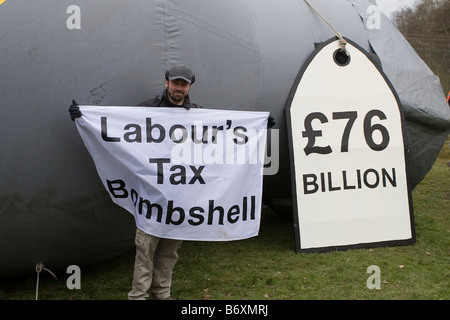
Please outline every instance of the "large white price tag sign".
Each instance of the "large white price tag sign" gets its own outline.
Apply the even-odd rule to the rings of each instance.
[[[305,64],[297,77],[286,106],[290,148],[294,214],[297,252],[320,251],[414,243],[415,241],[411,193],[408,183],[402,111],[398,97],[389,81],[375,61],[361,48],[351,41],[346,46],[347,54],[342,50],[339,42],[333,39],[318,47]]]

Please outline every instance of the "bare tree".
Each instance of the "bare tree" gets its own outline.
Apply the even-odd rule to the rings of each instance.
[[[440,77],[441,83],[445,92],[449,91],[450,85],[450,1],[446,0],[421,0],[412,8],[403,8],[393,14],[393,20],[397,27],[431,69]]]

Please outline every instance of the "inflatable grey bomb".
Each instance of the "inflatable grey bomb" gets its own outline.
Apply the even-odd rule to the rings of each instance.
[[[98,263],[133,248],[135,226],[133,216],[113,204],[99,179],[93,163],[67,111],[73,98],[80,104],[115,105],[135,105],[164,91],[164,71],[174,64],[186,64],[195,72],[197,81],[191,89],[191,101],[208,108],[270,111],[279,129],[279,169],[277,174],[264,176],[264,197],[272,204],[283,203],[291,198],[288,145],[285,124],[285,104],[297,74],[317,43],[325,41],[334,36],[334,31],[302,0],[249,0],[245,1],[153,0],[128,2],[104,0],[50,1],[5,0],[0,6],[0,131],[0,257],[0,276],[33,273],[37,263],[43,263],[53,271],[62,270],[73,264],[81,266]],[[422,180],[432,166],[450,130],[450,113],[438,79],[428,68],[388,19],[377,11],[373,0],[310,0],[314,5],[344,37],[350,39],[369,52],[376,54],[400,98],[406,119],[408,147],[412,171],[411,181],[413,187]]]

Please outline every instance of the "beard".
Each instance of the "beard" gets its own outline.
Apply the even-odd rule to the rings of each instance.
[[[187,95],[188,94],[181,91],[174,91],[168,90],[168,94],[172,100],[178,103],[183,102],[183,101]]]

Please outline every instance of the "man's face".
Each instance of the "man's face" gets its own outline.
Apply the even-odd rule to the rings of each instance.
[[[190,85],[189,83],[181,79],[177,79],[175,80],[166,80],[166,87],[169,99],[173,104],[179,105],[183,104],[185,98],[188,94],[189,93]]]

